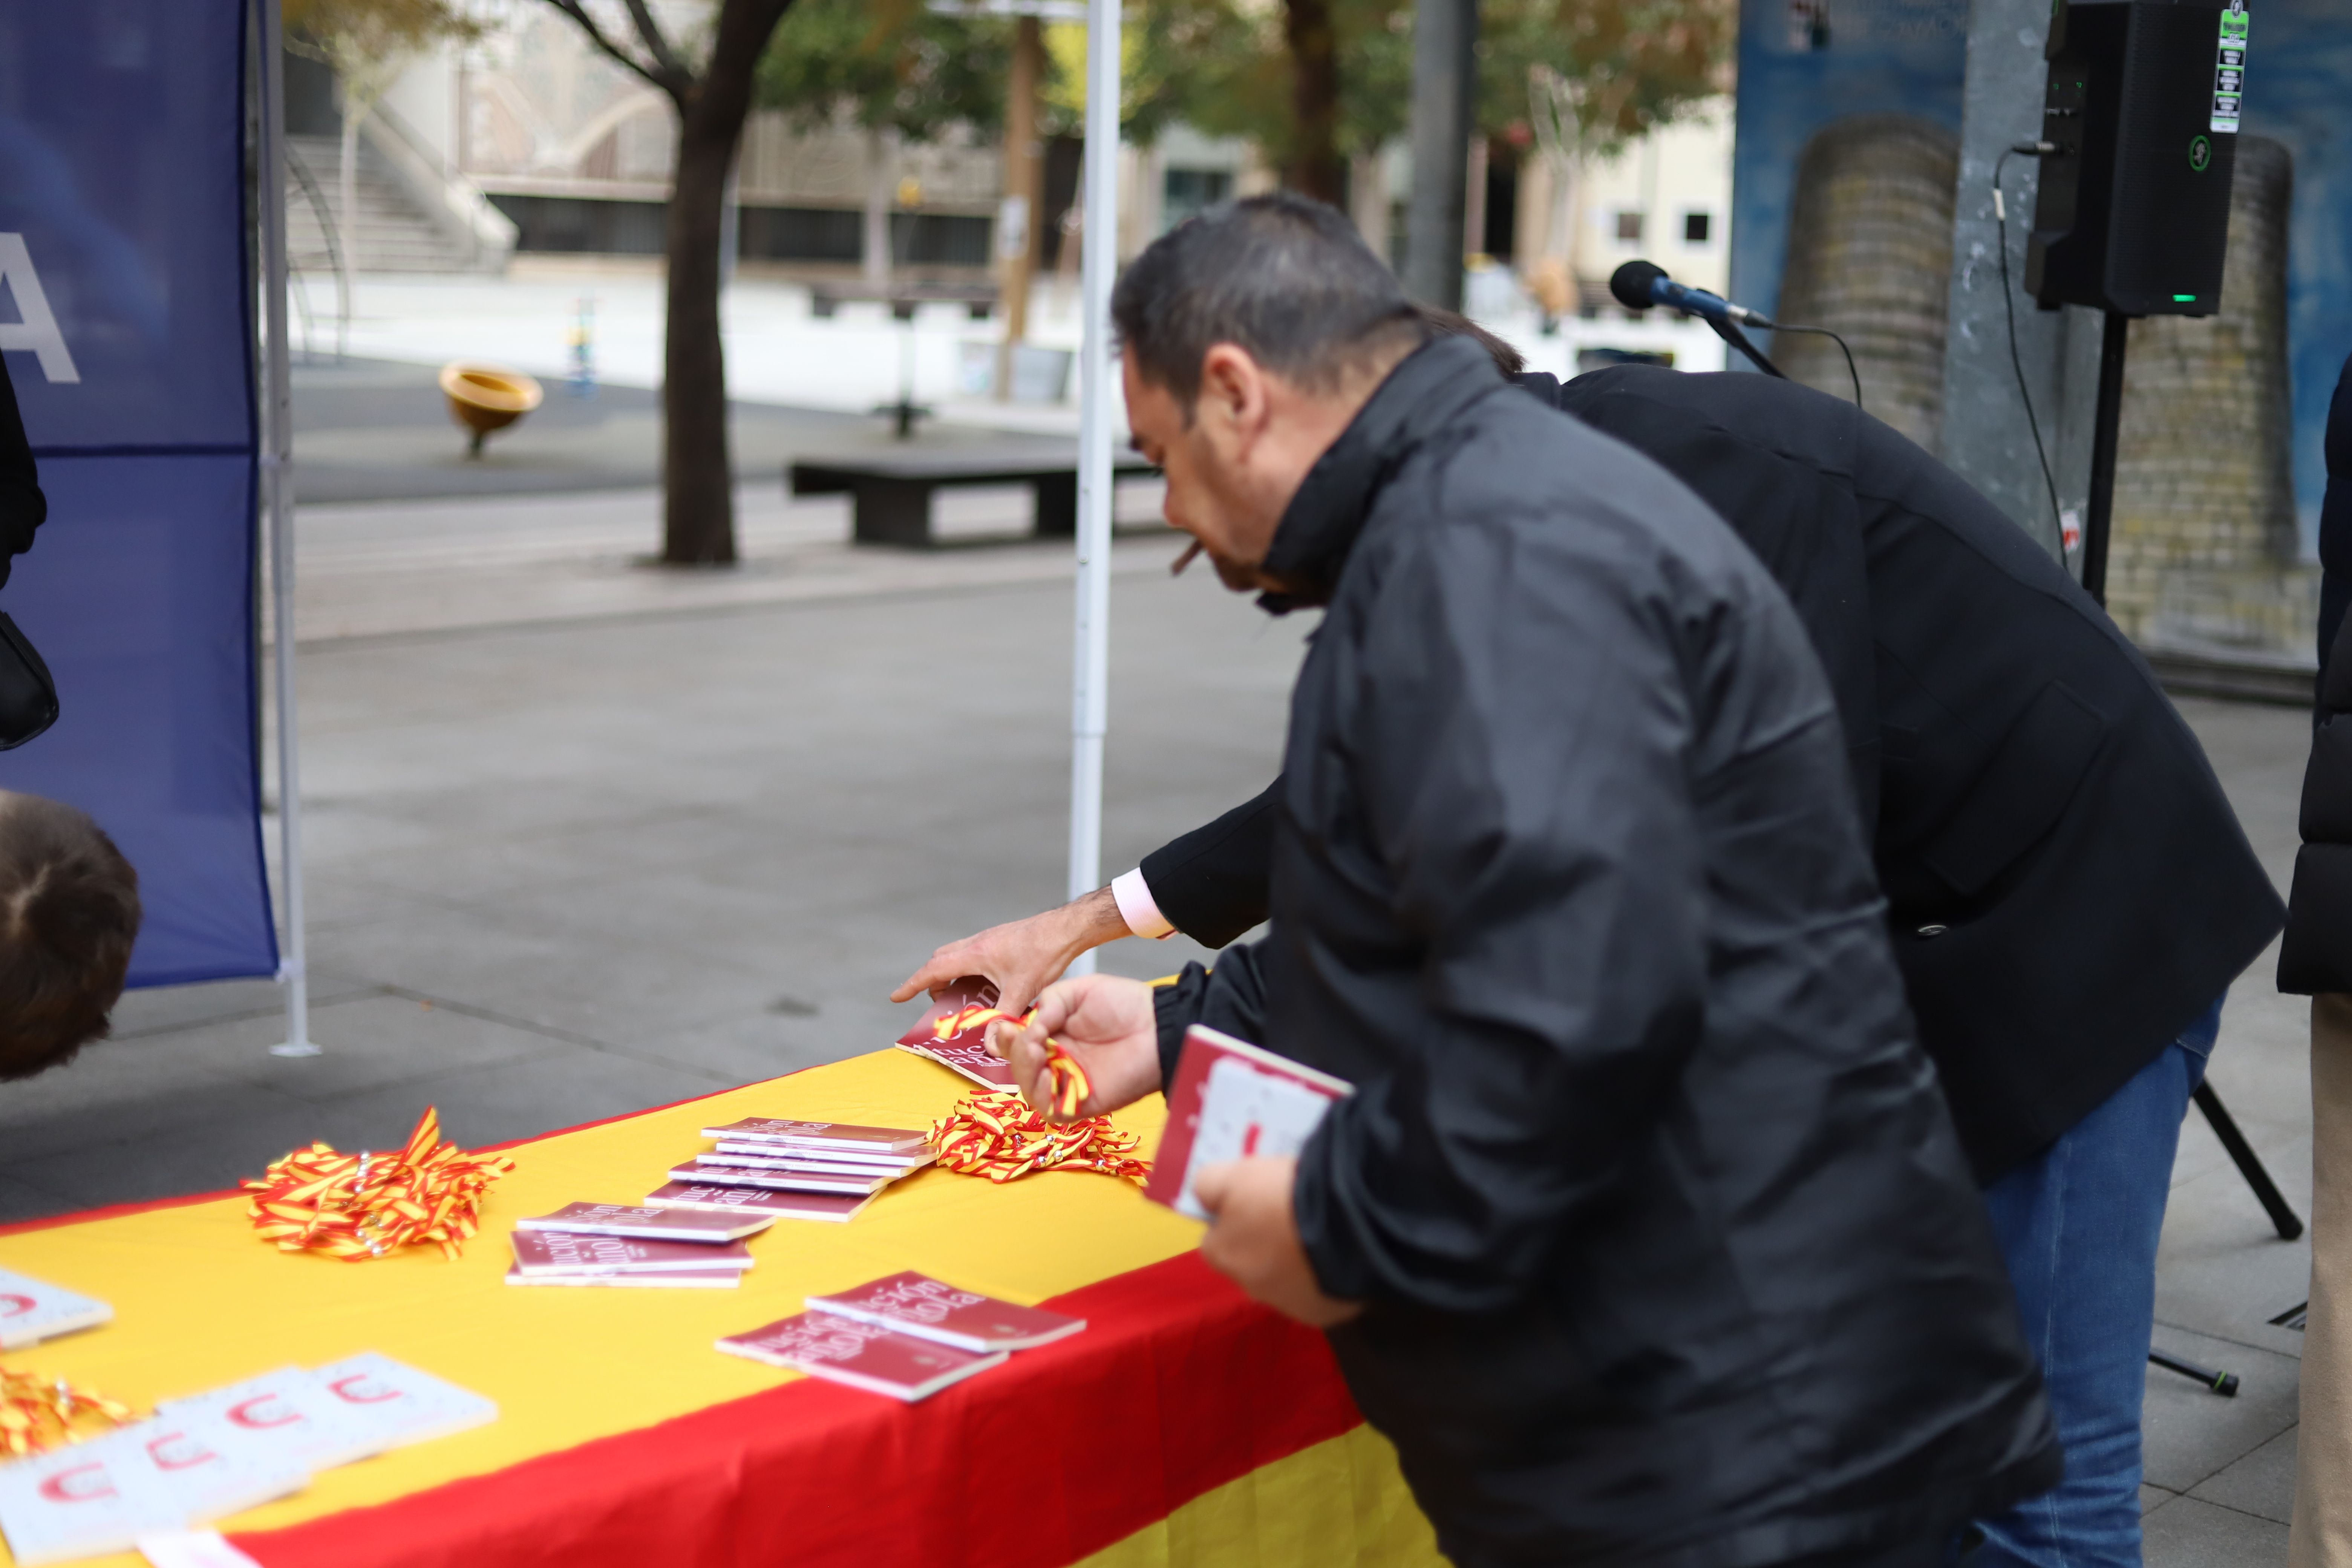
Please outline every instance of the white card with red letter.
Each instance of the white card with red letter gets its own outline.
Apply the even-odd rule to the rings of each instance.
[[[52,1284],[0,1269],[0,1350],[13,1350],[61,1334],[107,1322],[113,1317],[112,1309],[107,1303],[81,1296]]]
[[[378,1427],[363,1423],[345,1402],[331,1394],[315,1374],[295,1365],[162,1405],[162,1412],[205,1411],[218,1413],[231,1426],[315,1470],[328,1468],[368,1457],[393,1446]]]
[[[499,1409],[494,1402],[374,1352],[365,1352],[314,1370],[313,1375],[338,1404],[337,1407],[391,1448],[445,1436],[496,1420]]]
[[[186,1522],[173,1497],[146,1465],[117,1434],[0,1466],[0,1525],[17,1565],[41,1564],[125,1550],[142,1533],[174,1528]]]

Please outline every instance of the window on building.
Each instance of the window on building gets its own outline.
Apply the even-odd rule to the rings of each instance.
[[[1685,213],[1683,222],[1683,239],[1687,246],[1702,246],[1709,244],[1711,237],[1711,214],[1703,210]]]
[[[1638,246],[1642,242],[1644,215],[1641,211],[1621,210],[1615,216],[1615,232],[1618,242]]]
[[[1170,168],[1164,172],[1161,224],[1163,232],[1190,217],[1231,198],[1234,174],[1228,170]]]

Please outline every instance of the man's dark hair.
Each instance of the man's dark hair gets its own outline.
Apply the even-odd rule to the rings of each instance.
[[[1328,205],[1289,193],[1274,193],[1218,206],[1181,223],[1145,249],[1120,277],[1112,295],[1111,313],[1123,351],[1145,383],[1168,388],[1189,416],[1198,396],[1203,356],[1214,343],[1234,342],[1265,368],[1312,392],[1328,392],[1385,349],[1417,347],[1430,331],[1396,278],[1364,244],[1346,216]]]
[[[136,872],[104,832],[85,812],[38,796],[0,792],[0,1080],[25,1079],[70,1059],[84,1045],[109,1033],[110,1009],[121,994],[142,915]]]
[[[1424,304],[1416,307],[1435,337],[1461,336],[1470,339],[1486,351],[1505,377],[1516,376],[1526,371],[1525,356],[1510,343],[1458,312]]]

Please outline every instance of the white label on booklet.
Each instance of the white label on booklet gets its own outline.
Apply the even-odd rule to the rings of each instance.
[[[1210,1164],[1253,1156],[1286,1157],[1297,1155],[1331,1106],[1331,1098],[1291,1079],[1259,1070],[1239,1058],[1223,1057],[1210,1068],[1177,1211],[1201,1221],[1210,1217],[1192,1193],[1197,1172]]]
[[[169,1531],[139,1536],[135,1545],[152,1568],[262,1568],[257,1561],[226,1541],[216,1530]]]

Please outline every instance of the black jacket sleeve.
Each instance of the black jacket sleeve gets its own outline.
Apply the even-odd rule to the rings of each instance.
[[[2277,988],[2287,994],[2314,994],[2352,992],[2352,620],[2338,622],[2335,642],[2323,666],[2318,716],[2301,798],[2299,829],[2303,843],[2296,858],[2278,969]]]
[[[1140,863],[1143,878],[1161,915],[1179,931],[1207,947],[1221,948],[1265,919],[1277,782],[1258,796],[1152,852]]]
[[[2352,605],[2352,358],[2347,358],[2331,401],[2325,431],[2324,452],[2328,479],[2324,496],[2319,528],[2318,552],[2322,571],[2321,610],[2317,634],[2317,652],[2323,667],[2329,662],[2348,603]]]
[[[46,499],[37,483],[37,468],[6,370],[5,355],[0,355],[0,584],[5,584],[13,557],[30,549],[37,530],[47,515]]]
[[[1249,944],[1223,954],[1215,972],[1217,984],[1212,987],[1210,972],[1198,963],[1188,963],[1173,984],[1160,987],[1153,992],[1162,1088],[1173,1082],[1186,1029],[1196,1022],[1255,1044],[1265,1039],[1265,988],[1262,944]]]

